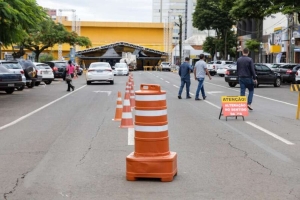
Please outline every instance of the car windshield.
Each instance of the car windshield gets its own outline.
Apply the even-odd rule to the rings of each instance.
[[[40,65],[36,65],[36,68],[39,69],[46,69],[44,67]]]
[[[37,67],[41,69],[50,69],[50,66],[47,64],[36,64]]]
[[[6,68],[4,66],[0,65],[0,73],[10,73],[10,71]]]
[[[66,62],[55,62],[54,65],[59,68],[66,68],[67,64]]]
[[[6,62],[1,64],[3,65],[3,66],[8,69],[22,69],[22,67],[19,63],[13,62]]]
[[[90,66],[90,68],[109,68],[110,67],[108,63],[92,63]]]
[[[273,68],[279,68],[283,65],[278,64],[274,64],[270,67]]]
[[[234,62],[232,61],[226,61],[225,64],[232,64]]]
[[[169,63],[167,62],[162,62],[162,65],[169,65]]]
[[[115,64],[115,68],[127,68],[127,66],[124,62],[124,64],[120,63],[116,63],[118,64]]]
[[[35,68],[35,65],[31,62],[33,61],[27,60],[20,60],[19,62],[22,66],[24,68],[32,67]]]

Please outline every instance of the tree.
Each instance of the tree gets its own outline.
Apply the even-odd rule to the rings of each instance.
[[[246,46],[250,51],[259,52],[260,44],[261,43],[254,39],[250,39],[252,40],[247,40],[246,42]]]
[[[38,6],[35,0],[0,0],[0,40],[4,46],[8,46],[21,41],[26,35],[26,31],[36,26],[36,24],[43,20],[46,16],[46,14],[42,7]]]
[[[230,15],[237,20],[250,19],[255,19],[257,26],[257,32],[256,36],[259,42],[260,40],[261,42],[262,30],[262,22],[264,18],[265,17],[270,15],[270,14],[269,10],[272,5],[271,0],[246,0],[248,1],[242,0],[236,0],[234,3],[232,8],[230,12]]]
[[[21,43],[21,45],[35,53],[35,60],[38,61],[39,57],[40,54],[46,49],[52,47],[56,44],[61,43],[67,43],[73,46],[74,45],[84,46],[88,47],[91,46],[91,41],[86,37],[82,37],[77,35],[77,33],[73,32],[68,32],[65,27],[61,24],[57,24],[52,20],[49,18],[40,23],[35,27],[34,28],[29,30],[27,35]]]
[[[216,32],[217,36],[216,36],[218,40],[223,40],[224,48],[221,52],[222,52],[222,54],[226,56],[228,48],[232,48],[227,45],[227,41],[228,33],[234,24],[235,22],[232,17],[228,15],[229,12],[231,8],[231,5],[233,5],[233,0],[198,0],[197,3],[194,14],[193,15],[193,26],[199,29],[200,30],[209,30],[214,29]]]

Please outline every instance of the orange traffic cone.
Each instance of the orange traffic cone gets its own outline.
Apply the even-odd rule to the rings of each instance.
[[[124,98],[125,100],[127,92],[128,93],[130,98],[130,88],[131,88],[128,81],[127,83],[126,81],[126,86],[125,90]]]
[[[117,121],[121,121],[122,117],[122,111],[123,107],[122,102],[121,92],[118,92],[117,104],[115,114],[115,118],[112,120]]]
[[[133,118],[131,110],[130,101],[130,93],[125,93],[125,97],[123,105],[122,116],[120,128],[131,128],[135,127],[133,125]]]
[[[131,83],[130,97],[130,102],[131,108],[134,108],[135,106],[135,94],[134,89],[132,84]]]
[[[168,124],[167,117],[166,92],[160,90],[160,85],[153,85],[141,84],[141,90],[135,92],[135,150],[126,157],[126,178],[130,181],[136,180],[136,178],[160,178],[162,182],[172,181],[174,176],[177,174],[177,156],[176,152],[170,152],[169,149]]]

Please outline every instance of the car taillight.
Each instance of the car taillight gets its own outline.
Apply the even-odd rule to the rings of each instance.
[[[40,74],[42,74],[42,71],[40,71]]]
[[[58,68],[54,66],[53,69],[53,71],[57,71],[58,69]]]
[[[286,74],[288,74],[292,73],[292,70],[288,70],[287,69]]]
[[[19,72],[22,74],[24,74],[24,71],[22,70]]]
[[[89,68],[88,72],[91,72],[96,70],[90,69]]]
[[[105,69],[105,71],[110,71],[111,72],[113,70],[109,69]]]
[[[38,74],[38,70],[36,70],[36,74]]]
[[[230,75],[230,73],[227,69],[225,73],[226,75]]]
[[[215,65],[213,65],[213,69],[215,69]]]
[[[298,72],[296,72],[297,77],[298,76]]]

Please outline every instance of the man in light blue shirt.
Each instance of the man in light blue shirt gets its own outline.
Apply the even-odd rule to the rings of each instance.
[[[179,90],[178,97],[180,99],[182,99],[181,95],[185,84],[186,86],[186,97],[187,99],[191,98],[189,93],[191,81],[190,83],[190,74],[193,69],[189,63],[190,58],[188,57],[186,57],[185,60],[185,62],[181,64],[179,68],[179,72],[178,73],[181,78],[181,85]]]
[[[198,86],[196,92],[195,100],[202,100],[199,97],[200,89],[203,98],[205,101],[206,97],[204,87],[204,81],[206,74],[208,75],[210,80],[212,79],[209,72],[207,68],[207,65],[205,61],[204,60],[204,54],[200,54],[200,60],[196,62],[195,66],[194,73],[195,80],[198,80]]]

